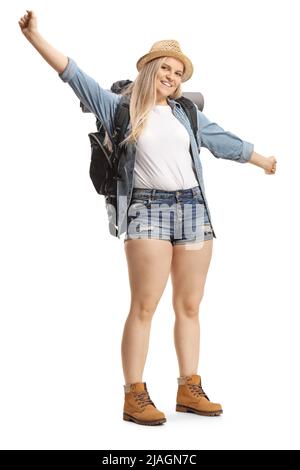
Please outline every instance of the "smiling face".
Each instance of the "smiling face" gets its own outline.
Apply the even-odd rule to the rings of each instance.
[[[156,92],[157,94],[156,105],[168,105],[166,98],[174,93],[178,86],[180,85],[184,71],[184,64],[180,61],[172,57],[166,57],[159,70],[156,77]]]

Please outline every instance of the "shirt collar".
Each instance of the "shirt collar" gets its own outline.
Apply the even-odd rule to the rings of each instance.
[[[178,103],[173,99],[167,98],[167,101],[170,106],[171,106],[172,110],[173,110],[175,106],[180,107],[180,104]]]

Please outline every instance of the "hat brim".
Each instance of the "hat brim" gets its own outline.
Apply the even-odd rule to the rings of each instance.
[[[193,67],[192,63],[188,58],[188,57],[183,54],[172,51],[169,51],[154,51],[146,54],[139,59],[136,65],[138,71],[140,72],[144,65],[154,59],[161,57],[173,57],[181,61],[184,65],[185,69],[184,73],[182,77],[182,82],[184,82],[191,78],[193,71]]]

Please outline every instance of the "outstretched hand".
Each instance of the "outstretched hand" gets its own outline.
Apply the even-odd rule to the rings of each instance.
[[[277,161],[275,157],[273,156],[266,158],[266,162],[264,165],[264,169],[266,174],[275,174],[276,170],[276,165]]]
[[[36,32],[37,32],[37,18],[35,14],[32,10],[26,10],[27,12],[18,22],[22,32],[25,36],[31,33]]]

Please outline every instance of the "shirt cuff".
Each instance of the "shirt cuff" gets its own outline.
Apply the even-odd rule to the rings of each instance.
[[[246,163],[249,161],[254,150],[254,144],[251,143],[246,141],[243,141],[243,145],[242,154],[239,161],[241,163]]]
[[[74,76],[76,72],[77,66],[76,62],[72,59],[69,56],[68,58],[68,63],[66,67],[63,72],[59,74],[59,77],[65,82],[69,82]]]

